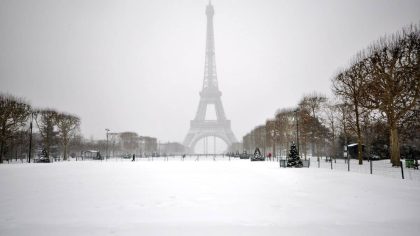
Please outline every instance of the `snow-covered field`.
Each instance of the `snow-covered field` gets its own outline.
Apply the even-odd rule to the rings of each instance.
[[[251,162],[247,160],[218,161],[204,160],[197,162],[190,160],[184,162],[170,159],[170,161],[106,161],[60,162],[49,164],[30,164],[0,165],[0,235],[420,235],[420,182],[342,171],[334,171],[324,168],[283,169],[275,162]]]

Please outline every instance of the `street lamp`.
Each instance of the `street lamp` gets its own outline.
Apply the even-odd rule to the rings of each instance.
[[[28,163],[32,162],[31,161],[32,153],[32,139],[33,133],[32,135],[33,129],[33,112],[31,112],[30,130],[29,143],[29,148],[28,159]]]
[[[276,142],[278,139],[280,135],[279,131],[276,127],[275,121],[274,120],[270,131],[270,133],[273,147],[273,161],[276,156]]]
[[[295,112],[296,126],[296,137],[297,149],[298,155],[300,155],[299,152],[299,128],[298,115],[299,109],[297,109],[293,112]]]
[[[106,151],[105,158],[107,161],[108,155],[108,137],[110,129],[107,128],[105,129],[106,133],[106,140],[107,138],[106,147]]]

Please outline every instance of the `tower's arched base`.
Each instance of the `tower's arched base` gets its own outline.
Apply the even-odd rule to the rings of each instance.
[[[205,137],[212,136],[219,138],[225,142],[229,147],[233,143],[237,142],[236,138],[230,128],[230,121],[226,120],[222,122],[220,121],[199,121],[193,120],[191,122],[191,126],[189,131],[183,143],[187,147],[188,147],[192,153],[196,144],[199,140]]]

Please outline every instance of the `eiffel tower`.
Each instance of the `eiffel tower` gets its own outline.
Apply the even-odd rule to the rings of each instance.
[[[213,27],[213,23],[214,9],[210,1],[206,8],[207,22],[206,52],[205,57],[205,65],[203,85],[200,95],[200,100],[195,118],[190,121],[190,129],[184,140],[183,144],[191,150],[189,151],[194,151],[194,147],[199,140],[205,138],[205,146],[207,141],[207,137],[213,136],[222,139],[228,146],[237,141],[236,138],[231,129],[231,125],[230,120],[227,120],[225,114],[221,100],[221,93],[218,87],[215,58],[214,34]],[[206,115],[207,106],[213,103],[216,113],[217,120],[205,120]]]

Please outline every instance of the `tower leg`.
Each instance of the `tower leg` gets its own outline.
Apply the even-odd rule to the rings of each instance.
[[[213,136],[214,140],[213,138],[214,142],[214,154],[216,154],[216,138],[217,137]]]
[[[214,144],[214,160],[216,157],[216,136],[213,136],[214,140],[213,138]]]
[[[207,141],[208,141],[206,136],[204,139],[204,153],[206,156],[207,158],[207,146],[208,148]]]

